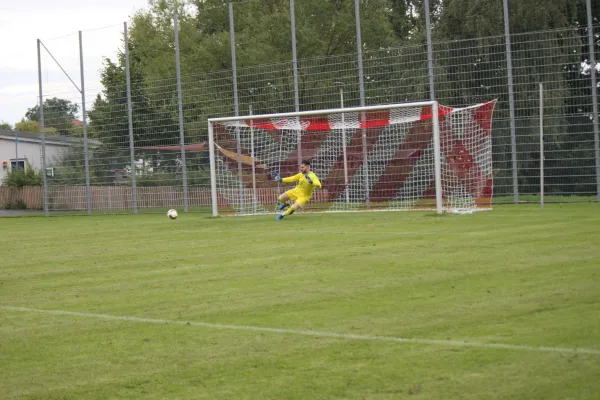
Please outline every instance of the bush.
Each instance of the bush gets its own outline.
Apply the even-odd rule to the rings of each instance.
[[[155,173],[151,175],[137,176],[136,181],[137,186],[142,187],[165,186],[178,186],[182,185],[182,173],[163,172],[161,173]],[[187,170],[187,182],[189,187],[198,186],[210,186],[210,170],[201,170],[197,171],[191,170]]]
[[[18,169],[9,171],[4,177],[2,181],[2,186],[13,188],[18,188],[28,186],[42,186],[42,174],[41,170],[36,171],[29,163],[25,169],[26,170]]]
[[[27,209],[27,207],[24,201],[20,200],[18,200],[16,201],[8,204],[6,208],[6,209],[13,210],[23,210]]]

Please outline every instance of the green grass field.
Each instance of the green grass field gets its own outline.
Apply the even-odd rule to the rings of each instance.
[[[299,214],[278,223],[271,217],[214,219],[192,214],[171,221],[164,215],[0,219],[0,398],[95,399],[600,399],[600,204],[571,204],[540,207],[525,205],[496,207],[493,212],[441,217],[421,213]],[[393,338],[414,339],[406,343]]]

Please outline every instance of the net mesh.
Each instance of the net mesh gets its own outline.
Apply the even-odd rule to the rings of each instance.
[[[222,214],[257,214],[274,212],[278,195],[292,189],[294,185],[282,184],[273,179],[275,172],[285,177],[298,173],[301,160],[310,160],[313,170],[320,178],[323,188],[314,192],[313,197],[305,209],[315,211],[384,210],[436,210],[434,134],[431,106],[410,106],[402,105],[383,110],[365,111],[341,110],[320,115],[264,118],[259,116],[222,122],[212,122],[215,147],[215,166],[218,212]],[[439,107],[441,175],[443,207],[446,211],[462,213],[491,208],[492,185],[491,126],[495,101],[464,108]]]

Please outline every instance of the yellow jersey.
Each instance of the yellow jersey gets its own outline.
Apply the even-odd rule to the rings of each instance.
[[[297,186],[293,190],[293,192],[297,193],[298,197],[304,197],[310,199],[312,195],[315,188],[322,188],[321,182],[315,173],[311,172],[308,174],[313,183],[312,184],[307,181],[305,174],[299,173],[293,176],[281,179],[283,183],[289,183],[298,182]]]

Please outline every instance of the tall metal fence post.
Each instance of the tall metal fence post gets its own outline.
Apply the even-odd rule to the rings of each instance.
[[[541,81],[539,84],[539,115],[540,135],[539,139],[540,143],[540,207],[544,209],[544,197],[545,193],[544,188],[544,149],[544,91],[543,84]]]
[[[347,139],[345,123],[345,114],[343,113],[341,114],[342,136],[342,148],[344,172],[345,199],[347,204],[350,204],[349,197],[349,191],[348,184],[349,186],[348,174],[347,151]],[[344,82],[334,82],[334,86],[339,88],[340,100],[340,108],[343,109],[344,107]]]
[[[512,178],[513,176],[513,199],[514,203],[518,203],[519,199],[518,172],[517,151],[515,117],[515,109],[513,80],[512,50],[510,32],[510,24],[508,8],[508,0],[503,0],[504,18],[506,53],[507,61],[508,83],[510,118],[511,140]]]
[[[596,180],[596,184],[597,200],[600,201],[600,134],[598,117],[599,119],[598,98],[598,91],[596,71],[595,44],[595,38],[593,30],[593,26],[591,0],[586,0],[587,13],[588,35],[591,69],[591,83],[593,107],[594,142],[595,150]]]
[[[43,207],[45,217],[49,216],[48,203],[48,192],[46,172],[46,152],[45,133],[43,95],[43,93],[41,63],[41,52],[40,41],[38,38],[37,43],[38,71],[39,99],[39,123],[42,143],[41,156],[42,165],[43,199]]]
[[[129,47],[127,22],[124,22],[124,35],[125,53],[126,75],[127,104],[128,112],[129,145],[132,186],[132,191],[133,213],[138,214],[137,203],[137,194],[136,175],[137,171],[135,162],[134,141],[133,129],[132,106],[130,72]]]
[[[234,18],[233,3],[229,3],[230,42],[231,50],[233,87],[234,95],[234,115],[239,116],[239,103],[237,79],[236,48],[235,50],[235,37]],[[241,148],[241,139],[239,127],[236,126],[235,130],[236,132],[238,168],[239,187],[240,193],[239,192],[240,200],[240,208],[244,206],[244,188],[242,171]]]
[[[252,201],[253,207],[252,213],[255,214],[257,213],[258,200],[256,182],[256,171],[255,158],[254,135],[254,124],[251,124],[250,129],[250,135],[251,149],[250,156],[251,154],[252,172],[252,179],[253,197]],[[249,105],[249,115],[252,116],[253,114],[252,105]]]
[[[439,117],[439,105],[437,101],[434,101],[432,105],[432,122],[433,134],[434,156],[434,167],[436,199],[436,210],[438,215],[443,215],[443,191],[442,184],[441,161],[441,143]]]
[[[208,125],[208,130],[209,152],[210,167],[211,187],[211,200],[212,216],[214,217],[218,216],[218,198],[217,193],[216,170],[215,145],[213,129],[213,124],[209,118]]]
[[[85,92],[84,66],[83,59],[82,31],[79,31],[79,39],[80,61],[81,88],[82,110],[82,119],[84,156],[86,191],[87,209],[88,215],[92,215],[92,202],[90,180],[89,158],[88,149],[87,120]]]
[[[433,63],[433,51],[432,36],[431,32],[432,30],[430,14],[430,5],[429,0],[425,0],[424,4],[425,6],[426,28],[428,59],[429,88],[430,96],[431,101],[436,99],[435,88],[434,66]]]
[[[294,86],[294,95],[295,111],[300,112],[299,95],[298,68],[297,61],[297,51],[296,34],[295,11],[295,0],[290,0],[290,13],[291,27],[292,49],[293,78]],[[298,130],[297,147],[298,145],[298,164],[302,163],[302,130]]]
[[[365,106],[365,97],[364,78],[363,61],[362,44],[360,18],[360,7],[359,0],[354,0],[355,16],[356,39],[357,47],[358,75],[359,83],[360,104],[361,108]],[[367,145],[366,129],[362,127],[362,135],[363,161],[364,174],[365,198],[366,207],[370,208],[370,196],[369,171]],[[365,116],[363,112],[360,118],[364,120]]]
[[[181,82],[180,57],[179,38],[178,16],[175,12],[173,16],[174,24],[174,35],[176,59],[176,78],[177,84],[178,106],[178,112],[179,128],[182,170],[182,177],[183,199],[184,212],[188,212],[189,209],[188,200],[187,171],[185,147],[184,125],[183,120],[183,106]]]

